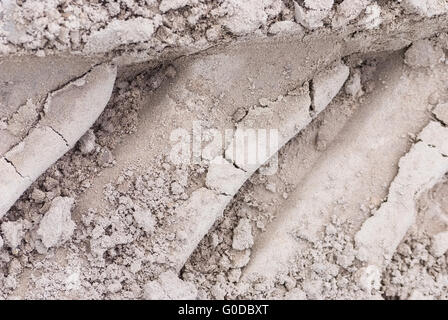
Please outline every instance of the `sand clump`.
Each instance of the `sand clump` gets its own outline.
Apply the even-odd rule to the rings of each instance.
[[[20,220],[15,222],[6,222],[1,225],[1,227],[2,233],[5,239],[4,241],[7,246],[14,250],[15,249],[19,246],[23,238],[24,233],[23,230],[23,224]]]
[[[73,198],[56,197],[52,202],[50,208],[40,222],[39,227],[36,232],[42,243],[47,248],[59,246],[71,238],[75,228],[75,224],[71,219],[71,208],[74,202]]]
[[[249,220],[245,219],[241,219],[238,224],[236,228],[234,229],[232,247],[233,249],[242,251],[243,250],[248,249],[252,246],[254,242],[252,234],[252,227]]]

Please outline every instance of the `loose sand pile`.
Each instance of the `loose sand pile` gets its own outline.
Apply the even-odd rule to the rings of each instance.
[[[0,0],[0,299],[448,299],[448,179],[448,2],[444,0],[373,1],[369,0],[112,0],[104,1],[70,0]]]

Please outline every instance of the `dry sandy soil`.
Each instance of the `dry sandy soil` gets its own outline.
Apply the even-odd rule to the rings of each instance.
[[[444,0],[115,0],[0,0],[0,299],[448,299],[448,2]]]

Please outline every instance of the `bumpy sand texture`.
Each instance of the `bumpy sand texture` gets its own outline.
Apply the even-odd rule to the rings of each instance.
[[[448,128],[448,2],[444,0],[359,1],[307,0],[156,0],[138,1],[0,0],[0,299],[448,299]],[[256,160],[248,163],[244,153]]]

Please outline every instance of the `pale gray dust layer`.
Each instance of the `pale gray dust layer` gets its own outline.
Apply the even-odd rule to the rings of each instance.
[[[448,2],[444,0],[358,1],[309,0],[0,0],[0,299],[295,299],[448,299],[448,33]]]

